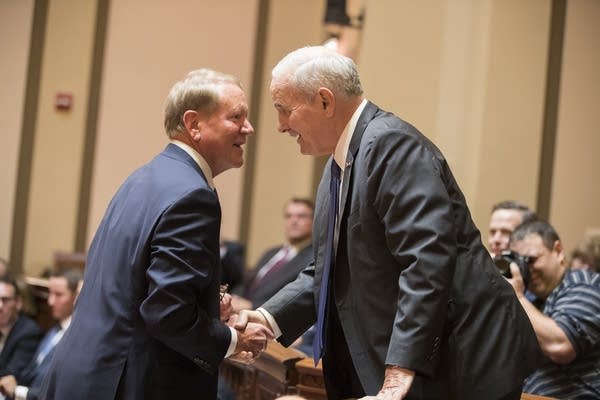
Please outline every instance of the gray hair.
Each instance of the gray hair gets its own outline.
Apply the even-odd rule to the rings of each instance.
[[[239,80],[233,76],[222,73],[214,70],[204,68],[189,72],[186,78],[176,83],[171,89],[165,101],[165,109],[164,122],[165,130],[169,138],[172,138],[181,132],[185,131],[183,119],[183,115],[186,111],[191,110],[208,113],[212,113],[218,108],[220,100],[222,86],[230,84],[236,85],[241,88],[241,84]]]
[[[272,80],[283,80],[288,82],[296,89],[306,96],[307,100],[312,100],[316,94],[319,87],[328,87],[335,95],[345,99],[362,95],[363,91],[356,65],[352,59],[322,46],[313,46],[298,49],[286,55],[272,70]]]

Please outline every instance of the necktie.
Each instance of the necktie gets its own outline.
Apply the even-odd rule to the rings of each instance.
[[[320,286],[320,290],[315,337],[313,343],[313,355],[316,366],[323,354],[325,339],[325,317],[327,306],[330,272],[335,262],[334,245],[335,226],[338,211],[340,179],[340,169],[333,158],[331,164],[330,194],[329,203],[329,210],[326,249],[324,259],[322,276]]]
[[[257,288],[277,271],[283,267],[289,261],[290,257],[291,250],[289,246],[285,246],[282,253],[280,258],[276,261],[273,264],[264,274],[260,274],[260,270],[259,272],[252,282],[246,293],[246,298],[251,298]]]
[[[40,347],[36,357],[35,358],[37,365],[40,365],[44,359],[48,354],[55,346],[62,336],[62,329],[58,326],[53,326],[48,332],[42,341],[39,347]]]

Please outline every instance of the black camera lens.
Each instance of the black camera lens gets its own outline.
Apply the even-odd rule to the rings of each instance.
[[[509,250],[505,250],[499,255],[494,258],[494,262],[496,266],[503,276],[507,278],[512,278],[512,274],[510,270],[510,264],[514,262],[518,266],[526,288],[529,281],[529,264],[535,262],[535,257],[523,256],[513,251]]]
[[[503,276],[507,277],[508,278],[512,278],[512,275],[510,269],[510,261],[505,258],[500,257],[496,257],[494,260],[496,266]]]

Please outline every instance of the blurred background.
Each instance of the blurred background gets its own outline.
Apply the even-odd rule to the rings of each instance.
[[[253,265],[264,249],[281,241],[282,204],[292,196],[313,196],[324,160],[300,155],[295,141],[276,131],[276,118],[268,91],[271,67],[286,53],[300,46],[319,44],[337,37],[337,47],[357,60],[367,98],[413,124],[440,147],[447,158],[485,240],[492,203],[512,198],[527,204],[556,227],[567,250],[575,246],[587,232],[600,228],[598,172],[600,168],[600,1],[591,0],[347,0],[344,5],[347,19],[333,20],[329,1],[319,0],[0,0],[0,252],[17,271],[36,276],[51,262],[56,251],[85,252],[111,197],[127,175],[162,150],[168,141],[163,129],[163,102],[172,84],[194,69],[207,66],[240,77],[246,91],[256,132],[245,148],[245,167],[225,172],[216,179],[223,212],[222,238],[242,242],[246,247],[246,264]]]

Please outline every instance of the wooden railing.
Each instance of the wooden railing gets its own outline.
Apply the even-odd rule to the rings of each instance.
[[[273,400],[280,396],[288,394],[296,394],[309,400],[326,400],[327,398],[323,379],[321,363],[315,368],[313,360],[302,353],[292,349],[285,348],[277,342],[271,342],[264,353],[257,359],[253,365],[249,366],[226,360],[221,364],[221,373],[223,377],[236,393],[238,400]],[[553,398],[523,393],[520,400],[551,400]]]

